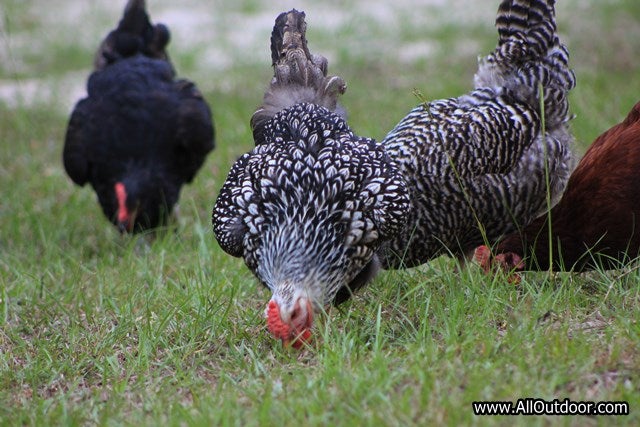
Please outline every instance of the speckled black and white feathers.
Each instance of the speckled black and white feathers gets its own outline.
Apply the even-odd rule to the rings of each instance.
[[[326,59],[310,54],[306,48],[304,14],[294,10],[277,18],[272,37],[272,51],[274,55],[274,78],[261,106],[251,119],[256,147],[234,164],[219,194],[213,212],[214,233],[222,248],[232,255],[244,258],[246,264],[264,285],[270,288],[284,311],[291,309],[294,294],[302,292],[311,299],[316,309],[332,302],[338,303],[348,298],[352,291],[366,283],[376,272],[379,264],[375,254],[381,245],[400,231],[409,207],[408,192],[401,175],[383,149],[371,139],[360,137],[349,128],[342,113],[336,113],[338,96],[346,87],[339,77],[326,75]]]
[[[385,248],[384,267],[416,266],[442,254],[466,255],[480,244],[493,242],[501,236],[529,223],[548,208],[547,189],[553,204],[558,200],[567,182],[573,163],[570,145],[572,138],[568,128],[568,93],[575,85],[574,73],[568,68],[568,53],[566,47],[560,44],[556,31],[553,0],[506,0],[500,5],[496,22],[499,38],[497,49],[481,60],[475,79],[475,89],[464,96],[421,104],[409,113],[382,141],[384,148],[400,169],[411,193],[412,209],[408,211],[404,231]],[[540,108],[540,92],[543,97],[544,109]]]
[[[233,256],[243,256],[247,265],[265,285],[274,290],[286,283],[308,288],[310,295],[321,283],[327,286],[314,294],[320,305],[332,302],[341,288],[348,286],[369,263],[376,262],[373,258],[381,243],[391,237],[401,229],[409,204],[405,184],[385,152],[373,140],[356,136],[340,116],[314,104],[301,103],[277,113],[267,126],[263,143],[237,161],[229,174],[216,203],[213,220],[215,234],[222,248]]]

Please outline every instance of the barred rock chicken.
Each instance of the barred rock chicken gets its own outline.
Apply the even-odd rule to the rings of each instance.
[[[547,161],[552,197],[556,199],[564,187],[569,174],[571,159],[567,93],[575,84],[573,72],[568,68],[568,53],[556,35],[553,1],[502,1],[496,22],[500,39],[496,50],[482,61],[475,77],[476,89],[463,97],[437,101],[414,108],[380,144],[354,136],[339,115],[330,113],[325,107],[339,111],[334,97],[343,90],[340,78],[326,77],[326,62],[307,53],[303,22],[295,22],[293,12],[278,18],[271,38],[275,77],[262,105],[251,120],[257,147],[234,165],[217,200],[213,215],[214,231],[223,249],[234,256],[243,256],[247,265],[274,294],[267,309],[269,331],[286,343],[298,345],[309,338],[313,316],[329,303],[339,304],[372,278],[380,267],[393,268],[418,265],[443,253],[468,254],[478,245],[514,230],[517,224],[527,224],[546,209],[545,157]],[[539,92],[543,93],[545,129],[542,125]]]
[[[532,270],[585,271],[600,267],[607,269],[619,268],[622,264],[636,258],[640,251],[640,187],[637,183],[640,172],[640,102],[633,107],[623,122],[616,125],[598,137],[587,151],[570,178],[566,190],[558,204],[547,214],[543,215],[521,231],[507,236],[495,247],[493,254],[485,245],[476,249],[476,257],[487,272],[494,266],[509,272],[513,270]],[[549,252],[549,219],[551,220],[552,246]]]
[[[382,148],[374,140],[358,136],[348,127],[342,108],[337,105],[337,97],[346,90],[346,83],[338,76],[327,76],[327,59],[311,54],[307,48],[305,14],[294,10],[277,16],[271,38],[274,77],[261,106],[251,119],[256,147],[234,164],[219,194],[213,212],[213,226],[216,237],[223,250],[234,256],[243,257],[248,267],[273,294],[267,310],[269,330],[286,344],[298,347],[309,340],[313,317],[328,304],[341,302],[374,275],[378,267],[376,252],[382,243],[395,235],[400,230],[404,216],[410,208],[407,189],[399,172]]]
[[[412,206],[405,218],[403,231],[384,248],[383,267],[392,268],[416,266],[442,254],[452,254],[461,258],[472,254],[473,249],[484,242],[490,242],[529,223],[547,209],[545,167],[548,168],[551,203],[556,203],[564,188],[572,167],[571,136],[568,127],[568,91],[575,86],[575,76],[568,66],[568,52],[557,36],[553,0],[505,0],[500,4],[497,15],[498,45],[492,53],[481,60],[475,78],[475,90],[461,97],[436,101],[416,106],[382,141],[385,150],[398,166],[410,191]],[[543,97],[544,121],[540,106],[540,91]]]
[[[87,86],[88,96],[77,103],[68,124],[63,155],[64,168],[75,183],[82,186],[89,182],[93,186],[104,213],[122,232],[136,232],[163,225],[178,199],[182,185],[192,181],[208,154],[214,148],[214,129],[209,107],[193,83],[186,80],[176,80],[174,70],[165,50],[169,40],[169,29],[162,24],[152,25],[146,12],[144,0],[129,0],[118,27],[110,32],[99,48],[94,61],[94,72],[90,75]]]

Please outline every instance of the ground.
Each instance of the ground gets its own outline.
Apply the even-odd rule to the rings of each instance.
[[[590,425],[610,423],[638,425],[640,402],[640,274],[635,263],[615,271],[576,275],[527,274],[518,286],[482,274],[473,263],[460,268],[446,257],[414,270],[383,273],[352,301],[320,320],[313,345],[300,353],[283,348],[267,334],[263,314],[268,297],[241,262],[224,254],[215,242],[209,221],[213,202],[232,162],[253,145],[248,122],[271,76],[269,36],[276,15],[293,7],[307,12],[309,48],[328,57],[330,72],[342,75],[349,85],[344,100],[351,126],[360,134],[380,139],[418,101],[412,93],[416,88],[429,99],[461,95],[470,88],[478,57],[495,46],[493,23],[497,0],[297,1],[147,1],[153,21],[167,23],[173,32],[169,52],[179,74],[196,82],[213,108],[217,129],[217,146],[192,185],[182,191],[177,229],[150,237],[122,237],[103,217],[91,189],[74,187],[61,166],[61,150],[69,112],[83,93],[96,46],[119,19],[124,4],[103,0],[89,2],[4,0],[0,8],[0,425],[159,425],[288,425],[549,424]],[[578,83],[570,97],[578,157],[599,133],[617,123],[639,98],[640,4],[637,0],[567,0],[558,2],[559,31],[569,48]],[[515,400],[525,398],[628,401],[632,412],[627,417],[476,417],[470,403],[479,400]]]

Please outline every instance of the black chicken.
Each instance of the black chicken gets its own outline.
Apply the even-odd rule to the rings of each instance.
[[[96,192],[104,213],[122,232],[134,232],[157,227],[165,223],[178,199],[182,184],[191,182],[208,154],[214,147],[214,129],[210,108],[194,84],[186,80],[176,80],[174,70],[165,51],[170,37],[168,28],[163,24],[152,25],[146,12],[144,0],[129,0],[118,27],[110,32],[99,48],[94,61],[94,72],[90,75],[87,86],[88,96],[77,103],[68,124],[63,155],[64,167],[73,181],[81,187],[89,181]]]

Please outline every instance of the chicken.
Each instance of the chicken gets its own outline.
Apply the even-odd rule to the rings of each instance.
[[[443,254],[454,255],[462,259],[470,255],[479,244],[490,242],[529,223],[547,209],[547,189],[550,193],[551,204],[556,203],[566,185],[573,163],[571,144],[573,139],[568,128],[568,92],[575,86],[575,76],[568,66],[568,52],[557,36],[553,0],[504,0],[499,7],[496,22],[499,37],[496,49],[481,61],[474,78],[475,90],[461,97],[435,101],[416,106],[382,141],[385,150],[398,166],[409,188],[412,209],[406,213],[404,230],[381,251],[384,268],[413,267]],[[544,115],[540,109],[542,91]],[[549,184],[547,188],[545,168],[548,172]]]
[[[64,167],[72,180],[80,186],[90,183],[95,191],[105,216],[123,232],[136,232],[164,225],[178,199],[182,185],[192,181],[208,154],[214,147],[214,129],[210,108],[194,84],[186,80],[176,80],[174,70],[165,50],[169,40],[169,29],[162,24],[152,25],[146,12],[144,0],[129,0],[118,27],[109,33],[99,48],[94,61],[94,70],[87,82],[88,96],[77,103],[68,123],[63,154]]]
[[[272,293],[266,312],[270,331],[285,343],[298,347],[310,340],[313,318],[328,304],[341,302],[373,276],[378,268],[376,252],[382,243],[391,238],[400,230],[409,205],[408,192],[401,175],[382,148],[374,140],[356,135],[347,124],[344,111],[336,101],[347,88],[343,78],[327,75],[327,59],[310,54],[307,46],[305,14],[294,9],[277,17],[271,38],[274,77],[262,103],[251,119],[256,147],[238,159],[231,169],[215,203],[212,218],[214,233],[222,249],[235,257],[243,257],[247,266]]]
[[[616,125],[598,137],[589,148],[571,176],[561,200],[548,214],[543,215],[521,231],[506,236],[493,250],[493,256],[489,247],[481,246],[476,251],[476,257],[486,272],[495,266],[508,272],[526,270],[587,271],[595,268],[614,269],[639,256],[640,247],[640,228],[637,223],[640,216],[640,187],[636,182],[640,169],[640,102],[633,107],[623,122]],[[549,242],[549,233],[551,233],[551,246]]]
[[[496,50],[481,61],[475,80],[476,89],[463,96],[416,106],[381,143],[352,134],[336,101],[345,86],[339,77],[326,77],[327,61],[309,53],[306,46],[304,16],[294,11],[278,16],[271,38],[275,78],[251,121],[256,148],[235,162],[213,208],[213,230],[223,250],[246,261],[247,266],[273,294],[266,311],[269,330],[284,342],[299,346],[310,339],[313,318],[330,303],[339,304],[374,277],[380,267],[395,268],[419,265],[443,253],[467,254],[486,239],[494,239],[532,221],[547,208],[545,170],[549,172],[551,193],[554,201],[565,187],[572,161],[567,94],[575,84],[574,74],[568,67],[568,53],[556,35],[553,1],[509,1],[501,3],[496,23],[500,39]]]

